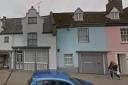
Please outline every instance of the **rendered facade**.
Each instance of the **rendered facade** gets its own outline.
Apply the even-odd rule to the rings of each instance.
[[[122,4],[122,0],[108,0],[108,4],[106,6],[106,11],[100,12],[85,12],[83,11],[79,8],[74,11],[76,12],[62,13],[50,13],[53,18],[53,24],[55,25],[57,32],[57,58],[58,60],[57,65],[59,69],[67,70],[70,71],[74,71],[82,73],[89,73],[104,74],[108,73],[108,69],[107,68],[110,62],[111,61],[115,61],[119,66],[119,71],[123,74],[128,74],[128,60],[127,62],[128,54],[128,44],[127,46],[128,38],[127,34],[128,30],[127,26],[128,20],[128,8],[123,8]]]
[[[108,73],[108,66],[111,61],[115,61],[119,66],[119,71],[123,74],[128,74],[128,8],[123,8],[122,4],[122,0],[108,0],[108,3],[106,5],[106,11],[99,12],[95,11],[91,12],[84,12],[82,9],[78,8],[73,12],[56,13],[50,12],[50,15],[44,16],[40,16],[36,10],[32,7],[28,12],[24,18],[10,18],[2,17],[0,24],[0,61],[0,67],[9,67],[10,69],[27,70],[31,70],[54,69],[60,69],[68,71],[74,71],[82,73],[106,74]]]
[[[56,69],[56,36],[54,36],[50,26],[50,22],[46,24],[47,21],[49,21],[49,16],[41,17],[38,13],[35,8],[31,7],[28,12],[24,18],[10,18],[2,17],[4,18],[0,21],[2,22],[0,40],[0,53],[1,61],[3,61],[3,65],[0,66],[5,67],[7,67],[11,69],[24,70],[35,70],[52,69]]]

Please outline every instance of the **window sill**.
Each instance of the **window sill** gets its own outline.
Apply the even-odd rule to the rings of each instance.
[[[81,41],[78,43],[89,43],[89,41]]]
[[[63,66],[68,67],[72,67],[74,65],[72,64],[66,64]]]

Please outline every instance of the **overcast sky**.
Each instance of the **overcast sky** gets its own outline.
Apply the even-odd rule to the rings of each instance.
[[[0,17],[4,16],[9,17],[23,17],[27,14],[26,13],[28,10],[32,5],[38,10],[38,6],[40,6],[40,14],[41,16],[48,15],[50,11],[57,12],[67,12],[71,11],[71,12],[75,11],[76,8],[79,7],[84,11],[105,11],[106,8],[105,7],[108,2],[108,0],[0,0]],[[123,8],[128,7],[128,0],[122,0],[123,2]],[[38,4],[40,1],[40,5]]]

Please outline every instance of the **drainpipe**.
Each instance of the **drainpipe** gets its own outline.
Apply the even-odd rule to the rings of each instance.
[[[36,59],[37,61],[36,51],[35,49],[35,72],[37,69],[37,62]]]
[[[103,64],[104,72],[104,76],[106,73],[106,67],[105,58],[105,54],[103,54]]]

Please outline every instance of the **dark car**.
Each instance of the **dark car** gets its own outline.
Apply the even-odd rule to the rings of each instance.
[[[28,85],[95,85],[90,82],[76,78],[72,78],[67,74],[65,72],[54,70],[45,70],[43,71],[37,71],[33,72],[31,80],[30,80]]]

